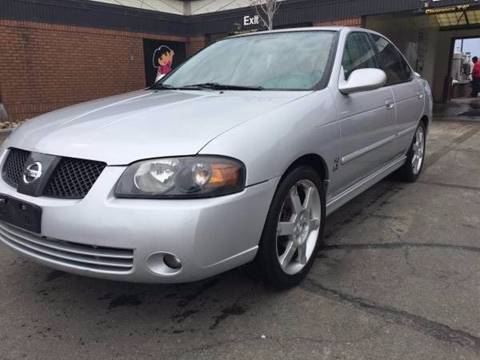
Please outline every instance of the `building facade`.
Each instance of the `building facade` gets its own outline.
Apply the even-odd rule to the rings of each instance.
[[[261,30],[262,26],[257,17],[256,9],[250,6],[250,0],[199,0],[193,1],[161,0],[1,0],[0,5],[0,102],[5,108],[11,120],[20,121],[54,109],[80,102],[142,88],[152,83],[161,67],[155,54],[162,49],[168,49],[173,67],[207,45],[233,33]],[[448,81],[452,43],[456,38],[479,36],[480,13],[477,0],[283,0],[275,19],[275,28],[334,25],[361,26],[377,30],[390,37],[405,54],[413,66],[433,84],[435,101],[444,101],[448,96],[445,85]]]

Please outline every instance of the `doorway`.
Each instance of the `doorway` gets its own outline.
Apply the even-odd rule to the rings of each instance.
[[[452,40],[452,48],[450,54],[450,71],[449,75],[451,82],[448,91],[448,100],[469,97],[472,92],[471,83],[473,66],[472,59],[475,57],[480,57],[480,36],[476,37],[457,37]]]
[[[417,72],[429,82],[432,89],[433,96],[435,103],[447,103],[453,95],[462,95],[458,93],[453,94],[452,83],[452,59],[455,51],[456,41],[460,39],[474,39],[480,37],[480,12],[477,23],[477,9],[472,7],[467,11],[462,11],[460,15],[455,12],[451,13],[427,12],[423,11],[367,16],[365,22],[367,28],[378,31],[392,40],[403,53],[416,72]],[[469,91],[460,88],[458,90]],[[464,51],[466,45],[464,40]]]

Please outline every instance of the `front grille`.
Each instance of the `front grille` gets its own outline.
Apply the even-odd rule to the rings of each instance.
[[[102,162],[72,158],[62,157],[53,172],[49,179],[45,179],[46,185],[41,195],[50,197],[66,199],[81,199],[85,197],[106,166],[106,164]],[[22,178],[25,166],[31,153],[22,149],[11,148],[4,163],[2,171],[2,178],[11,186],[17,188]]]
[[[133,268],[134,251],[131,249],[125,249],[101,246],[87,245],[43,237],[4,223],[0,223],[0,240],[15,249],[32,257],[69,267],[103,273],[129,273]]]
[[[107,164],[101,162],[69,158],[62,158],[56,168],[44,192],[45,196],[58,198],[79,199],[85,197]]]
[[[27,160],[30,154],[30,152],[18,149],[10,149],[6,160],[3,167],[2,175],[4,180],[10,185],[16,188],[22,177],[23,171]]]

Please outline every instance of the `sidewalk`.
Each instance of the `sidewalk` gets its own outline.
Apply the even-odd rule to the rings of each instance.
[[[434,120],[453,121],[476,121],[480,122],[480,98],[475,99],[473,98],[460,98],[456,99],[452,99],[449,103],[445,104],[434,104],[433,114],[434,116]]]

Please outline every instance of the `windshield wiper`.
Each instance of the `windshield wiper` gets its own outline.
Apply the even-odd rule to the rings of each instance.
[[[230,85],[211,82],[206,82],[208,83],[203,83],[180,86],[177,87],[170,85],[159,83],[154,84],[150,89],[159,90],[197,90],[201,89],[224,90],[264,90],[264,88],[260,86],[252,86]]]
[[[203,83],[188,85],[188,87],[201,88],[205,89],[222,90],[264,90],[264,88],[260,86],[249,86],[233,85],[223,84],[212,82],[206,82],[208,83]]]
[[[191,87],[190,85],[178,87],[173,86],[160,83],[156,83],[150,87],[150,89],[157,90],[195,90],[202,89],[202,87],[194,86],[192,85]]]

